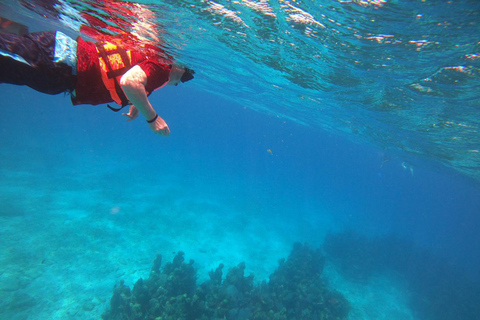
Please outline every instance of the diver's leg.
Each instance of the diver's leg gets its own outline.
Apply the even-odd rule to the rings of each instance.
[[[12,34],[0,34],[0,82],[21,85],[26,85],[37,91],[49,94],[57,94],[63,92],[72,90],[72,76],[65,70],[66,66],[53,63],[55,47],[55,32],[41,32],[29,34],[25,36],[19,36]]]

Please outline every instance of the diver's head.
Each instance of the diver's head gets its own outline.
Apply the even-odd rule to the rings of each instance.
[[[186,67],[179,66],[174,64],[171,69],[170,76],[168,83],[168,85],[177,85],[181,82],[183,83],[188,81],[194,78],[194,74],[195,74],[194,70],[190,69]]]

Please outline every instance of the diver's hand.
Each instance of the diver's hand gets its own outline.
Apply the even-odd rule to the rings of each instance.
[[[155,121],[151,122],[153,123],[148,123],[149,126],[152,131],[156,134],[167,136],[170,134],[170,130],[167,124],[161,117],[157,115]]]
[[[137,108],[133,105],[131,105],[128,113],[122,113],[122,115],[127,117],[130,118],[126,121],[131,121],[137,118],[139,114],[139,112]]]

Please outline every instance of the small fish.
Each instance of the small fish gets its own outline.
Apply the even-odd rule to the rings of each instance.
[[[382,168],[386,163],[390,161],[390,158],[388,157],[384,157],[381,163],[380,168]]]
[[[413,167],[412,167],[405,162],[402,162],[401,166],[402,166],[404,170],[406,170],[410,171],[410,173],[413,177],[414,173]]]
[[[273,155],[273,151],[271,149],[267,149],[267,152],[271,155]]]

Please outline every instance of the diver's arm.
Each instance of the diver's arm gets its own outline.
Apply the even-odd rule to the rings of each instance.
[[[137,108],[147,121],[151,129],[155,133],[165,135],[169,135],[170,131],[165,121],[159,116],[157,114],[149,101],[146,93],[145,86],[147,83],[147,76],[140,66],[134,66],[123,75],[120,80],[120,84],[129,101]]]

